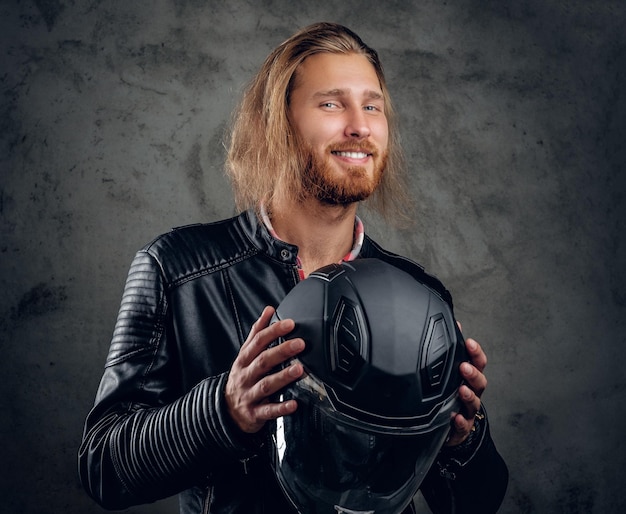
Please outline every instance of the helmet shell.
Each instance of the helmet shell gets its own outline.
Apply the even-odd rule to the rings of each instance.
[[[445,439],[452,414],[459,409],[457,390],[462,381],[457,366],[467,359],[463,337],[454,319],[451,306],[434,290],[399,268],[378,259],[358,259],[352,262],[330,265],[316,271],[290,291],[277,308],[275,319],[294,319],[296,328],[284,339],[299,337],[305,340],[306,348],[298,357],[305,369],[305,377],[282,391],[283,399],[295,398],[299,405],[296,413],[272,423],[273,465],[278,479],[287,495],[301,512],[400,512],[411,500]]]

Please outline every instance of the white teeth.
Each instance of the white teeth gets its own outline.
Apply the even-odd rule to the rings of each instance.
[[[367,153],[359,152],[332,152],[335,154],[339,156],[347,158],[360,159],[366,158],[368,155]]]

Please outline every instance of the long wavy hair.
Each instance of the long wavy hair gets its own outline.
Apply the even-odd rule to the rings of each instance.
[[[368,206],[389,221],[396,221],[406,213],[409,204],[407,194],[405,164],[399,143],[396,118],[380,61],[377,52],[365,44],[357,34],[342,25],[331,23],[317,23],[302,29],[278,46],[267,58],[261,68],[246,89],[239,107],[234,114],[225,169],[232,183],[237,207],[241,209],[257,208],[262,200],[271,209],[272,204],[287,198],[301,198],[303,194],[302,173],[306,164],[301,145],[289,120],[289,103],[298,67],[306,58],[319,53],[354,54],[364,55],[374,67],[384,96],[385,112],[389,127],[388,158],[381,184],[366,202]]]

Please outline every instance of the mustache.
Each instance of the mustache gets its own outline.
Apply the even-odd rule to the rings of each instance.
[[[359,151],[377,156],[379,152],[378,148],[374,144],[369,141],[348,141],[346,142],[338,143],[327,146],[328,151],[332,152],[353,151]]]

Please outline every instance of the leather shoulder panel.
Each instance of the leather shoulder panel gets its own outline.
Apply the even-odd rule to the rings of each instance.
[[[166,288],[172,287],[202,275],[217,271],[260,252],[259,248],[252,243],[239,222],[240,217],[233,218],[213,223],[190,225],[173,229],[169,232],[158,237],[145,247],[144,251],[152,255],[161,268],[166,284]]]

